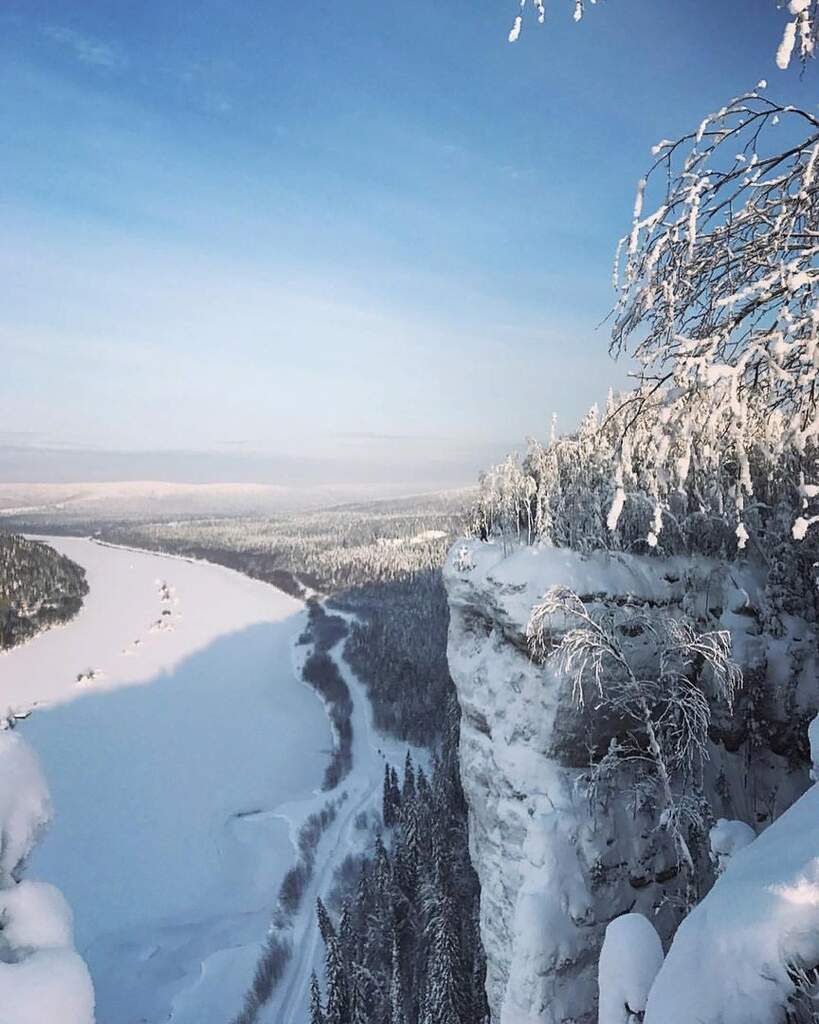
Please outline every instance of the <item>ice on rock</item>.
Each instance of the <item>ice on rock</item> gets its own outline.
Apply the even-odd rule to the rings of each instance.
[[[808,730],[808,734],[812,764],[811,777],[815,782],[819,777],[819,715],[811,721]]]
[[[599,996],[598,1024],[627,1024],[644,1012],[651,986],[663,962],[663,949],[659,935],[649,919],[640,913],[628,913],[615,918],[607,927],[600,955],[598,970]]]

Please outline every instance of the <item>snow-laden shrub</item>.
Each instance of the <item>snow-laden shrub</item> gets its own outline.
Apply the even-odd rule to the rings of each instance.
[[[44,882],[24,879],[14,885],[0,890],[0,917],[3,940],[17,951],[53,948],[71,948],[73,944],[73,915],[62,893],[55,886]]]
[[[48,789],[35,754],[14,731],[0,729],[0,884],[15,877],[24,861],[42,835],[51,819],[51,804]]]
[[[659,814],[658,825],[672,837],[678,861],[688,875],[689,895],[693,898],[696,868],[687,837],[691,825],[702,831],[704,825],[702,804],[696,787],[707,752],[712,703],[721,702],[731,709],[743,676],[731,657],[731,635],[725,630],[700,631],[683,616],[616,607],[600,610],[587,606],[579,596],[565,587],[553,586],[532,609],[526,632],[529,647],[536,658],[548,657],[556,668],[570,680],[576,704],[593,706],[595,714],[611,714],[629,726],[623,737],[613,739],[606,754],[591,764],[590,788],[614,781],[626,767],[638,785],[650,794]]]
[[[51,818],[51,805],[47,787],[36,756],[18,735],[8,729],[0,730],[0,1024],[94,1024],[94,991],[87,967],[73,947],[73,922],[71,912],[61,893],[49,884],[20,878],[25,859],[41,836]]]
[[[720,874],[726,869],[732,857],[739,851],[751,843],[756,837],[754,830],[745,822],[720,818],[709,832],[709,839],[711,858]]]
[[[641,1018],[646,1006],[651,986],[663,962],[663,949],[659,935],[649,919],[639,913],[627,913],[613,920],[607,927],[600,954],[598,970],[599,1000],[598,1024],[629,1024]]]

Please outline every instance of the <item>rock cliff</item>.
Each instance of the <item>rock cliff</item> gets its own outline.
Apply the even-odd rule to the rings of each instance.
[[[596,1020],[596,962],[606,923],[633,909],[651,917],[667,946],[688,907],[713,885],[714,868],[709,857],[707,830],[690,827],[687,838],[695,861],[695,879],[681,871],[675,848],[635,775],[627,769],[591,791],[589,767],[630,724],[596,712],[592,701],[579,707],[570,681],[548,661],[532,658],[525,632],[532,608],[548,587],[558,584],[571,588],[591,609],[639,608],[646,617],[683,615],[710,628],[729,629],[745,682],[734,708],[712,705],[707,758],[694,787],[706,824],[720,817],[743,820],[760,832],[809,786],[806,724],[815,712],[815,632],[811,616],[771,619],[761,569],[711,560],[580,553],[549,547],[521,547],[505,551],[501,544],[466,541],[452,547],[444,572],[450,607],[448,657],[462,712],[460,751],[462,780],[469,805],[471,854],[481,882],[481,930],[487,957],[487,989],[493,1021],[502,1024],[586,1023]]]

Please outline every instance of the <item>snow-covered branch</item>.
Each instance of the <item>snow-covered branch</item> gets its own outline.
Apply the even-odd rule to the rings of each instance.
[[[781,70],[786,70],[790,65],[795,53],[803,63],[813,56],[816,48],[817,28],[819,24],[819,0],[789,0],[785,4],[779,0],[774,0],[778,8],[786,7],[787,19],[775,56],[777,67]],[[531,7],[539,25],[546,21],[546,11],[545,0],[520,0],[520,12],[515,18],[508,37],[509,43],[514,43],[519,39],[527,12],[527,8]],[[587,4],[594,7],[599,0],[569,0],[565,5],[575,23],[580,22],[584,16]]]
[[[815,182],[819,152],[819,120],[810,112],[776,104],[756,91],[739,97],[704,119],[696,130],[674,142],[663,141],[655,147],[655,161],[637,193],[654,196],[657,206],[645,217],[638,207],[630,232],[619,247],[627,254],[624,267],[616,272],[620,293],[612,339],[613,352],[629,351],[637,358],[643,387],[666,390],[666,400],[678,416],[685,417],[693,395],[709,389],[727,406],[738,429],[746,421],[750,395],[761,395],[767,408],[781,410],[786,417],[788,439],[802,451],[819,433],[816,386],[819,315],[819,196]]]
[[[657,791],[661,826],[673,837],[678,853],[693,878],[694,864],[686,837],[689,823],[701,824],[698,800],[685,791],[707,755],[707,740],[711,714],[708,692],[730,705],[743,677],[731,657],[730,635],[723,631],[699,632],[690,621],[666,614],[649,616],[639,609],[610,609],[594,613],[573,591],[561,586],[549,589],[531,612],[526,635],[534,656],[547,655],[557,670],[571,681],[574,698],[578,704],[590,703],[596,715],[608,715],[627,724],[629,736],[610,745],[603,761],[611,773],[627,762],[649,769]],[[599,770],[593,779],[599,786]]]

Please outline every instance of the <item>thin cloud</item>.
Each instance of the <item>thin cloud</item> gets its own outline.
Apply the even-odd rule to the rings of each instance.
[[[91,36],[63,26],[49,25],[43,29],[45,35],[54,42],[70,51],[79,62],[96,67],[113,70],[124,66],[125,60],[113,47],[103,41]]]

